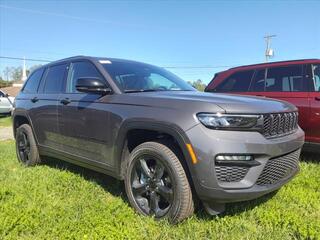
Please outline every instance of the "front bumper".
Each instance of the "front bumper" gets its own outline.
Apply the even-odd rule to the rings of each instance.
[[[257,132],[225,131],[208,129],[201,124],[199,124],[188,130],[186,133],[192,144],[198,159],[198,163],[189,165],[195,189],[200,199],[206,202],[220,202],[220,203],[241,201],[253,199],[278,189],[292,178],[299,171],[298,162],[301,148],[304,142],[304,133],[300,128],[295,132],[289,135],[273,139],[266,139],[264,136]],[[218,166],[215,162],[215,156],[222,154],[244,154],[253,156],[257,164],[252,166],[222,165]],[[279,174],[280,168],[284,171]]]

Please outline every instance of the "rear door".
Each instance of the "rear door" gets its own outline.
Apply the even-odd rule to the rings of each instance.
[[[299,111],[299,125],[305,130],[307,135],[310,130],[309,122],[310,114],[309,80],[310,80],[303,65],[292,65],[288,66],[274,67],[270,68],[257,70],[257,71],[251,85],[250,90],[252,95],[261,96],[287,101],[293,104],[298,107]]]
[[[310,93],[311,112],[310,113],[310,126],[312,129],[309,134],[307,141],[313,142],[320,143],[320,64],[313,64],[312,67],[312,89]]]
[[[108,104],[108,99],[112,99],[112,95],[101,96],[100,94],[78,92],[76,89],[76,83],[77,79],[83,77],[104,79],[102,75],[97,69],[94,64],[85,60],[72,62],[70,65],[67,80],[64,88],[64,93],[60,95],[59,107],[59,127],[64,144],[63,145],[63,151],[71,156],[76,156],[78,161],[82,159],[83,160],[90,164],[90,163],[106,165],[111,168],[113,167],[112,158],[112,145],[111,132],[114,130],[110,128],[110,115],[108,109],[114,107]]]
[[[63,87],[63,83],[65,78],[68,64],[66,63],[61,63],[54,65],[48,66],[46,70],[43,75],[39,88],[38,93],[31,93],[30,103],[32,106],[30,111],[30,115],[39,144],[46,147],[57,150],[62,150],[63,144],[58,126],[58,113],[57,108],[59,101],[59,96],[61,93]],[[26,89],[23,90],[25,93]]]

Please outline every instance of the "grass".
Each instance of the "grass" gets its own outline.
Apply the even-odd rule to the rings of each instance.
[[[0,116],[0,127],[8,127],[12,125],[12,121],[10,115],[9,117],[7,116]]]
[[[13,141],[0,142],[0,239],[145,239],[287,239],[320,239],[320,161],[301,162],[301,172],[295,179],[275,193],[253,201],[228,205],[228,210],[224,215],[217,217],[209,217],[202,209],[187,220],[177,225],[171,225],[166,221],[156,221],[149,217],[144,217],[135,213],[126,200],[122,183],[106,176],[55,160],[33,168],[26,168],[17,163]]]

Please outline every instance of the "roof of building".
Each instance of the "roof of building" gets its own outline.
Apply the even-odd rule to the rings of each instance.
[[[22,87],[12,87],[14,86],[10,87],[0,88],[2,92],[3,91],[5,93],[6,93],[13,97],[16,97],[20,91]]]

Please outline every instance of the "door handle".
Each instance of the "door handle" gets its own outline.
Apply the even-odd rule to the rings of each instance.
[[[35,103],[40,100],[36,97],[35,97],[31,99],[31,102]]]
[[[67,98],[64,99],[63,98],[60,102],[65,105],[69,104],[71,101]]]
[[[320,101],[320,97],[315,97],[315,99],[316,101]]]

